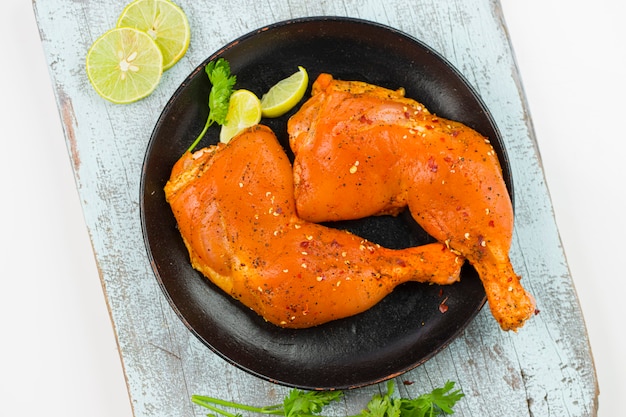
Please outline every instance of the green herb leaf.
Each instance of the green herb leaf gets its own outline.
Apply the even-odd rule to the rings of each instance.
[[[283,403],[284,407],[284,415],[287,417],[293,417],[297,416],[318,414],[322,411],[323,407],[334,401],[338,401],[343,395],[341,391],[302,391],[294,388],[285,399]]]
[[[387,383],[387,393],[383,395],[378,394],[374,395],[367,405],[367,407],[361,414],[362,417],[400,417],[401,409],[400,411],[401,400],[392,398],[394,390],[394,384],[392,380]]]
[[[352,417],[436,417],[446,414],[453,414],[453,407],[464,395],[460,390],[452,391],[455,386],[454,382],[449,381],[441,388],[434,389],[431,393],[422,395],[414,399],[394,398],[394,381],[388,381],[386,394],[375,394],[368,403],[366,408],[358,415]],[[261,414],[288,417],[318,417],[324,407],[334,401],[340,400],[343,396],[343,391],[304,391],[296,389],[292,389],[281,404],[259,407],[242,404],[214,398],[196,395],[192,395],[192,402],[208,409],[224,417],[243,417],[240,413],[233,414],[222,408],[231,408]],[[207,415],[215,417],[215,413]]]
[[[208,118],[202,131],[187,151],[191,152],[197,145],[204,136],[209,127],[214,123],[222,125],[226,123],[226,118],[228,111],[230,97],[233,92],[234,86],[236,82],[236,75],[231,75],[230,68],[230,64],[224,58],[219,58],[218,60],[209,62],[205,67],[205,71],[212,85],[208,98],[209,112]]]
[[[401,407],[402,411],[401,413],[402,417],[433,417],[440,416],[444,414],[454,414],[453,407],[464,395],[460,390],[452,391],[455,385],[453,381],[447,381],[444,387],[434,389],[431,393],[421,395],[415,399],[404,399]]]
[[[228,110],[229,100],[236,82],[236,76],[231,75],[229,62],[221,58],[216,61],[212,61],[204,68],[212,85],[209,97],[209,104],[210,112],[208,118],[213,121],[221,125],[225,123]]]

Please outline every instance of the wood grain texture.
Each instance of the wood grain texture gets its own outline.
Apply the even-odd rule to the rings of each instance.
[[[159,87],[150,97],[132,105],[117,106],[100,99],[89,84],[84,69],[85,54],[93,41],[112,26],[127,1],[63,0],[33,0],[33,4],[83,208],[122,359],[135,416],[200,416],[206,413],[188,401],[192,393],[220,396],[251,403],[279,402],[288,389],[259,379],[233,366],[206,348],[187,330],[169,306],[154,277],[143,243],[139,213],[139,182],[146,145],[163,106],[184,78],[204,59],[225,44],[250,31],[274,22],[297,17],[325,15],[349,16],[376,21],[401,30],[425,42],[452,62],[478,91],[492,113],[505,139],[515,182],[516,220],[512,259],[525,284],[536,297],[540,313],[518,333],[503,333],[485,308],[457,340],[424,365],[398,378],[400,395],[412,397],[454,379],[467,396],[456,407],[457,416],[596,416],[597,407],[597,380],[582,315],[559,238],[525,99],[497,0],[329,1],[176,1],[189,15],[193,38],[187,55],[165,74]],[[378,386],[351,391],[343,402],[332,407],[332,415],[356,414]],[[413,381],[413,385],[403,385],[400,381]]]

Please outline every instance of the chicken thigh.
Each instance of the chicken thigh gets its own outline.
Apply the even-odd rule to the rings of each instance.
[[[463,259],[439,242],[418,247],[398,250],[386,249],[348,232],[308,222],[297,217],[295,208],[292,167],[283,149],[269,128],[259,125],[240,133],[226,145],[221,144],[183,155],[173,168],[170,179],[165,186],[165,194],[174,214],[193,266],[225,292],[255,311],[269,322],[288,328],[306,328],[365,311],[377,303],[401,283],[411,281],[448,284],[458,280]]]
[[[358,81],[338,81],[328,74],[321,74],[313,84],[312,96],[288,122],[290,145],[295,155],[294,168],[295,195],[298,215],[305,220],[316,222],[353,219],[382,214],[397,214],[407,206],[416,222],[430,235],[467,259],[477,271],[485,288],[491,311],[503,330],[516,330],[535,312],[534,300],[521,285],[509,259],[509,252],[513,229],[513,209],[496,153],[487,139],[465,125],[433,115],[421,104],[405,97],[403,90],[394,91]]]

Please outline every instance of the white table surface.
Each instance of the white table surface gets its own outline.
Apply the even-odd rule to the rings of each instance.
[[[13,416],[47,415],[82,416],[89,407],[91,417],[109,416],[128,417],[132,415],[117,348],[80,205],[31,4],[28,0],[5,0],[0,35],[3,44],[0,68],[0,141],[0,170],[3,186],[0,210],[3,226],[0,233],[0,295],[1,345],[0,356],[0,415]],[[622,267],[623,237],[626,232],[626,176],[623,172],[626,133],[621,124],[626,117],[626,81],[623,75],[626,64],[626,26],[622,22],[626,8],[621,0],[588,1],[570,0],[501,0],[528,101],[561,236],[586,321],[600,385],[599,417],[623,415],[622,397],[626,392],[626,334],[623,327],[623,295],[626,275]]]

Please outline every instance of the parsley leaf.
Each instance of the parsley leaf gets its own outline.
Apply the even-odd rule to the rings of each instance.
[[[221,125],[225,123],[228,110],[229,98],[233,91],[234,84],[236,83],[236,76],[230,74],[230,64],[225,59],[221,58],[216,61],[211,61],[205,66],[205,71],[213,87],[212,88],[209,95],[209,103],[210,111],[208,119],[216,122]]]
[[[236,75],[231,75],[230,64],[225,59],[219,58],[218,60],[209,62],[205,67],[205,71],[212,85],[209,95],[208,103],[209,107],[209,114],[205,125],[202,131],[187,151],[191,152],[197,145],[204,136],[209,127],[215,122],[221,125],[225,124],[228,111],[229,102],[236,80]]]
[[[400,417],[400,410],[401,402],[399,399],[395,399],[391,397],[393,395],[394,385],[392,381],[387,382],[387,393],[383,395],[375,394],[369,402],[368,401],[367,408],[359,415],[362,417]]]
[[[283,404],[274,405],[259,407],[247,405],[220,399],[197,395],[191,397],[192,402],[208,409],[224,417],[242,417],[241,413],[234,414],[223,409],[222,407],[251,412],[259,414],[276,415],[287,417],[311,417],[322,411],[323,407],[334,401],[338,401],[343,395],[342,391],[303,391],[296,389],[292,389],[284,399]]]
[[[460,390],[452,391],[455,385],[453,381],[447,381],[444,387],[434,389],[430,394],[423,394],[414,399],[403,399],[401,409],[401,417],[435,417],[444,414],[454,414],[453,407],[464,395]]]
[[[343,395],[341,391],[303,391],[295,389],[292,389],[289,394],[284,400],[284,415],[287,417],[294,417],[300,415],[309,415],[316,414],[322,411],[323,407],[334,401],[338,401]]]
[[[411,399],[394,397],[394,381],[388,381],[386,393],[373,395],[365,408],[360,414],[351,417],[438,417],[445,414],[453,414],[453,407],[464,395],[460,390],[452,391],[456,383],[449,381],[441,388],[434,389],[431,393],[421,395],[415,399]],[[325,406],[341,399],[343,395],[342,391],[304,391],[296,389],[292,389],[281,404],[259,407],[251,406],[209,397],[193,395],[192,402],[216,413],[207,415],[214,417],[219,414],[224,417],[242,417],[241,413],[234,414],[223,409],[223,407],[236,409],[254,413],[287,417],[324,417],[319,415]]]

